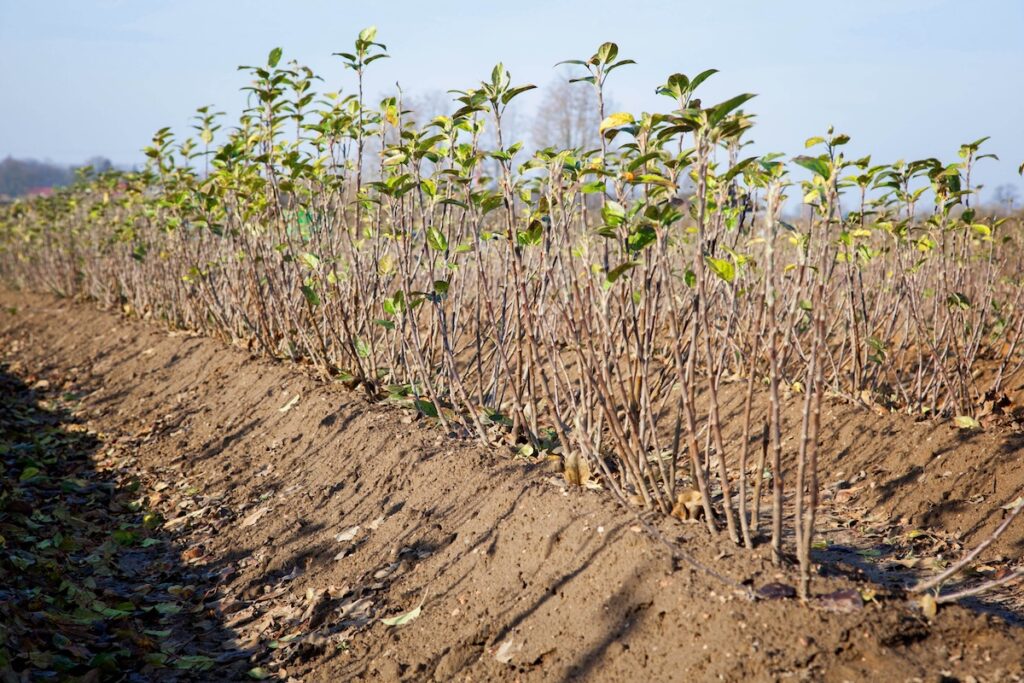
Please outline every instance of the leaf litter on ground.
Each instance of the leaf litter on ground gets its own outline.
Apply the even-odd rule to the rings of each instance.
[[[204,609],[205,570],[183,563],[169,537],[160,512],[147,508],[146,497],[140,497],[142,478],[130,458],[76,421],[65,399],[75,396],[60,378],[17,377],[0,362],[0,571],[0,680],[58,679],[118,680],[202,678],[214,665],[230,676],[230,667],[216,662],[226,635],[214,616]]]

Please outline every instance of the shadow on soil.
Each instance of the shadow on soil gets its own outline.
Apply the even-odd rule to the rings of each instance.
[[[0,680],[110,680],[141,681],[208,680],[215,671],[217,680],[245,679],[251,653],[237,646],[234,633],[225,627],[216,605],[225,560],[215,565],[193,566],[184,559],[154,513],[148,512],[130,462],[107,462],[102,441],[76,421],[70,410],[80,394],[57,391],[45,380],[29,379],[31,387],[0,364],[0,675]]]

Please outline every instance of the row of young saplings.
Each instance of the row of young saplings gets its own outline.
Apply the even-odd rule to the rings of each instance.
[[[608,42],[587,59],[570,61],[581,87],[593,88],[601,125],[594,149],[539,149],[528,155],[502,128],[507,106],[534,86],[515,84],[500,63],[480,85],[454,94],[452,111],[420,125],[397,93],[374,105],[363,95],[367,68],[387,52],[368,28],[340,58],[354,74],[353,94],[314,92],[314,72],[272,51],[265,65],[250,68],[249,105],[230,129],[209,106],[197,110],[194,135],[178,141],[167,128],[155,134],[145,171],[93,175],[54,196],[7,206],[0,215],[0,275],[13,285],[84,297],[304,363],[322,375],[411,406],[454,434],[509,443],[525,456],[560,455],[574,484],[602,484],[626,504],[694,520],[746,547],[769,541],[776,563],[784,561],[784,539],[793,533],[802,596],[808,596],[818,496],[822,405],[825,397],[977,427],[979,414],[1003,402],[1003,387],[1024,366],[1020,231],[1016,221],[978,211],[971,175],[984,140],[961,146],[953,164],[934,159],[886,164],[844,156],[849,137],[833,132],[808,140],[804,156],[742,156],[755,117],[744,110],[749,93],[706,107],[693,94],[715,71],[671,76],[657,89],[670,102],[663,113],[605,112],[608,75],[631,64]],[[770,519],[761,520],[762,499],[770,500]],[[783,218],[791,205],[799,205],[798,219]]]

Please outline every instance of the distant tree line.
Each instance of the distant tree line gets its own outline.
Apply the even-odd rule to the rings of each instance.
[[[69,184],[74,180],[76,167],[57,164],[29,159],[15,159],[9,156],[0,162],[0,197],[17,197],[22,196],[34,190],[63,186]],[[101,172],[113,168],[111,161],[102,157],[93,157],[86,162],[85,166],[91,166],[94,171]]]

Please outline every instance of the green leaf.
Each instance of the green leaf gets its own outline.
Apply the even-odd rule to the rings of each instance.
[[[625,273],[639,265],[639,261],[628,261],[607,272],[606,278],[606,282],[610,284],[614,283],[618,279]]]
[[[618,226],[623,222],[626,212],[624,207],[616,201],[608,200],[602,209],[602,217],[605,224],[612,226]]]
[[[118,529],[113,531],[112,534],[113,540],[119,545],[128,546],[134,543],[137,539],[137,535],[129,530]]]
[[[427,229],[426,236],[427,243],[430,248],[436,251],[446,251],[448,247],[448,242],[446,236],[437,228],[432,226]]]
[[[158,613],[165,615],[177,614],[181,612],[182,610],[181,606],[171,602],[164,602],[156,604],[155,608]]]
[[[434,418],[438,418],[438,411],[435,405],[429,400],[418,399],[414,401],[415,407],[422,413],[428,417]]]
[[[732,262],[728,260],[707,256],[705,259],[708,265],[715,274],[727,283],[733,283],[735,276],[735,268]]]
[[[707,69],[690,80],[688,88],[692,93],[698,86],[711,76],[719,72],[717,69]]]
[[[158,528],[164,521],[159,512],[149,511],[143,515],[143,525],[146,529],[153,530]],[[153,539],[145,539],[149,541]]]
[[[376,26],[370,26],[361,30],[358,36],[359,41],[366,43],[374,42],[377,34],[377,30]]]
[[[969,310],[972,306],[970,299],[964,294],[960,292],[954,292],[948,296],[946,302],[949,307],[962,310]]]
[[[715,126],[719,123],[730,113],[735,109],[756,96],[756,95],[748,93],[744,93],[729,99],[713,107],[708,119],[710,125]]]
[[[269,52],[267,63],[270,68],[275,68],[278,64],[282,56],[282,47],[275,47]]]
[[[255,667],[247,671],[247,675],[251,678],[255,680],[264,680],[270,677],[271,675],[268,671],[261,667]]]
[[[499,62],[493,67],[491,75],[491,83],[496,89],[500,86],[502,81],[503,75],[505,71],[503,63]]]
[[[620,67],[628,65],[632,65],[636,63],[633,59],[624,59],[618,61],[611,65],[606,68],[606,74]]]
[[[318,293],[309,285],[302,285],[301,290],[307,302],[311,306],[318,306],[322,303]]]
[[[757,159],[757,157],[749,157],[738,162],[731,168],[727,171],[723,178],[723,182],[729,182],[737,175],[742,172],[745,168]]]
[[[209,657],[201,655],[184,655],[177,658],[174,664],[175,668],[183,670],[191,670],[206,671],[211,669],[215,666],[215,661]]]
[[[599,47],[595,56],[600,64],[607,64],[615,60],[619,49],[616,43],[612,42],[605,42]]]
[[[648,225],[641,225],[630,233],[627,239],[627,244],[632,252],[639,252],[656,241],[657,235],[654,229]]]
[[[40,470],[38,468],[31,466],[27,466],[22,472],[19,477],[19,482],[25,482],[30,480],[40,474]]]
[[[502,96],[501,100],[502,104],[507,104],[515,97],[522,93],[536,88],[536,86],[531,84],[519,86],[510,89]]]
[[[799,156],[792,159],[795,163],[809,170],[825,179],[831,178],[831,166],[827,158],[817,157]]]
[[[543,232],[543,223],[539,220],[533,220],[526,230],[517,232],[517,243],[522,246],[535,246],[541,243]]]

